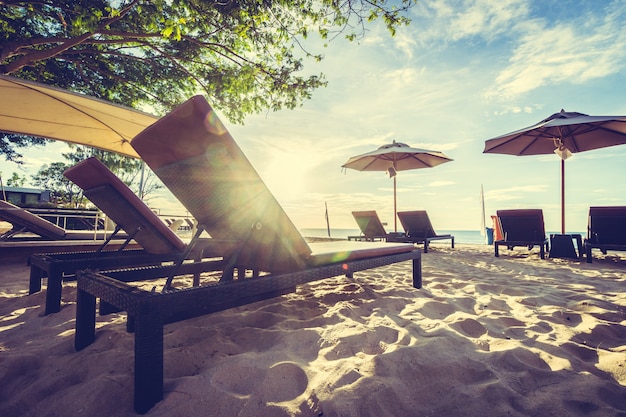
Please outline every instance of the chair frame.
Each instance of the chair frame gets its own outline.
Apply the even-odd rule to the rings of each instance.
[[[352,276],[354,272],[399,262],[412,261],[413,286],[421,288],[421,250],[410,244],[378,242],[326,242],[309,245],[304,239],[226,129],[215,116],[211,107],[202,96],[194,96],[135,137],[131,144],[161,180],[198,221],[198,233],[205,229],[214,238],[236,240],[233,250],[221,252],[221,260],[203,264],[203,270],[221,273],[220,281],[201,286],[194,279],[194,286],[180,289],[172,283],[178,272],[175,268],[170,271],[161,292],[145,291],[120,279],[121,272],[111,271],[104,273],[82,271],[77,273],[78,284],[75,346],[77,350],[84,349],[95,340],[95,311],[96,299],[113,308],[127,311],[129,328],[135,332],[135,378],[134,401],[136,412],[145,413],[163,397],[163,325],[278,296],[295,290],[298,285],[321,279],[342,275]],[[183,263],[181,267],[194,268]]]
[[[386,241],[392,235],[386,231],[376,211],[372,210],[366,210],[364,211],[353,211],[352,214],[361,232],[361,234],[357,236],[348,236],[348,240],[363,241]]]
[[[404,237],[391,237],[388,241],[399,242],[424,243],[424,248],[423,252],[427,254],[430,241],[443,240],[451,240],[451,248],[454,248],[455,239],[453,235],[449,234],[440,235],[436,233],[425,210],[416,210],[412,211],[397,212],[397,215],[405,231]],[[419,227],[412,221],[416,218],[418,218],[420,222]]]
[[[587,263],[592,263],[592,249],[598,249],[605,255],[608,250],[617,251],[626,251],[626,206],[598,206],[589,208],[588,225],[588,235],[584,242],[584,247]]]
[[[210,252],[208,248],[208,240],[196,237],[188,246],[166,226],[162,222],[124,183],[95,158],[89,158],[66,171],[65,175],[83,189],[85,196],[117,223],[115,230],[105,242],[95,251],[49,253],[34,254],[29,257],[30,272],[29,287],[29,295],[41,291],[43,279],[47,277],[46,299],[44,315],[59,312],[61,308],[62,290],[63,281],[76,280],[76,271],[86,269],[110,270],[126,267],[172,263],[179,264],[192,257],[197,261]],[[127,238],[117,250],[107,250],[107,246],[121,229],[120,224],[124,224],[127,229]],[[125,249],[132,239],[139,240],[144,249]]]
[[[549,241],[545,233],[543,214],[542,209],[516,209],[512,210],[498,210],[497,214],[502,232],[503,239],[494,241],[494,251],[495,257],[499,257],[499,246],[505,246],[510,250],[517,246],[525,246],[530,250],[535,246],[540,247],[540,255],[541,259],[545,259],[545,255],[549,248]],[[521,229],[513,228],[513,224],[510,224],[511,219],[516,219],[525,223]],[[532,230],[528,229],[529,224],[531,229],[535,226],[540,226],[539,230]],[[527,233],[533,234],[531,236],[522,236]],[[512,238],[508,235],[513,233]]]
[[[356,272],[404,261],[412,261],[412,275],[413,287],[420,289],[422,285],[421,252],[418,248],[405,252],[313,267],[298,271],[237,280],[228,280],[216,284],[168,291],[164,293],[142,290],[123,281],[121,275],[125,271],[111,271],[105,274],[86,271],[78,272],[77,279],[78,283],[75,349],[79,352],[95,341],[96,299],[128,313],[129,330],[134,331],[135,344],[134,379],[134,410],[139,413],[145,413],[163,398],[164,364],[164,345],[163,338],[165,325],[275,297],[294,291],[295,286],[326,278],[343,275],[350,277]],[[228,263],[222,260],[204,263],[196,267],[206,271],[221,271]],[[131,280],[138,280],[142,273],[144,279],[154,278],[140,268],[132,271]],[[192,268],[195,264],[185,264]]]
[[[107,231],[81,230],[67,230],[25,209],[4,200],[0,200],[0,219],[11,223],[12,228],[0,235],[0,242],[52,241],[73,240],[90,240],[103,241],[112,233]],[[39,236],[36,237],[27,237],[23,238],[16,236],[25,232],[30,232]]]

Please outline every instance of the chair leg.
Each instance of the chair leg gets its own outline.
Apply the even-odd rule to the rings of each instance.
[[[499,257],[499,246],[496,242],[494,245],[494,247],[495,257]]]
[[[163,350],[164,346],[163,339],[163,324],[147,311],[137,313],[135,320],[135,367],[134,390],[134,407],[136,412],[144,414],[158,402],[162,400],[163,396],[164,368],[163,359],[164,355]]]
[[[62,294],[62,272],[53,270],[49,272],[46,292],[46,296],[45,315],[58,312],[60,311],[60,307]]]
[[[418,259],[413,259],[412,263],[413,269],[413,287],[419,289],[422,287],[422,280],[421,259],[421,255]]]
[[[44,271],[37,267],[31,264],[29,283],[29,294],[32,294],[41,291],[41,286],[42,286],[41,282],[44,276]]]
[[[79,289],[77,293],[76,316],[75,348],[78,352],[91,344],[95,339],[96,304],[96,297],[84,291]]]

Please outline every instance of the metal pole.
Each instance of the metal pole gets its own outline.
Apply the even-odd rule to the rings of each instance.
[[[142,159],[141,164],[141,171],[139,189],[139,196],[143,201],[144,193],[144,179],[145,167],[145,163]]]
[[[328,211],[327,202],[325,202],[325,218],[326,220],[328,237],[331,237],[330,225],[329,220],[329,215]]]
[[[565,160],[561,158],[561,234],[565,234]]]
[[[393,177],[394,185],[394,232],[397,232],[397,215],[396,196],[396,176]]]
[[[6,201],[6,195],[1,175],[0,176],[0,187],[2,191],[3,200]]]

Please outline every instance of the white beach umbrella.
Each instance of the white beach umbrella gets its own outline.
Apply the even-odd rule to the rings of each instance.
[[[347,162],[342,165],[342,168],[348,168],[360,171],[380,171],[387,172],[394,182],[394,231],[397,231],[397,220],[396,215],[397,211],[396,188],[396,173],[400,171],[434,167],[443,163],[452,161],[453,160],[441,152],[409,147],[407,144],[396,142],[395,140],[390,144],[382,145],[376,150],[349,158]]]
[[[74,93],[42,84],[26,81],[13,77],[0,75],[0,131],[59,140],[92,147],[136,158],[140,157],[128,143],[137,134],[158,120],[156,116],[84,95]]]
[[[580,113],[561,110],[536,124],[507,134],[490,139],[485,141],[484,153],[493,153],[515,155],[519,156],[549,154],[555,153],[561,157],[561,232],[565,235],[565,160],[574,153],[612,146],[626,143],[626,116],[591,116]]]

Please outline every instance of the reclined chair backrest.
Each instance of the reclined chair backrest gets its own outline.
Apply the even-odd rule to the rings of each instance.
[[[237,260],[241,266],[274,272],[304,267],[303,259],[310,255],[311,249],[263,182],[230,134],[220,121],[208,102],[201,96],[194,96],[133,138],[131,144],[160,179],[196,219],[199,227],[203,227],[214,238],[240,241],[241,245]]]
[[[603,207],[590,207],[589,211],[588,234],[588,240],[595,244],[614,245],[626,245],[626,206],[605,206]]]
[[[423,210],[398,212],[397,215],[408,237],[425,238],[435,237],[437,235],[429,219],[427,212]]]
[[[84,190],[84,195],[109,217],[149,253],[162,254],[180,252],[186,247],[185,243],[153,212],[126,185],[101,162],[93,157],[85,160],[64,172],[65,176]]]
[[[376,211],[371,210],[369,211],[353,211],[352,214],[356,221],[364,237],[379,237],[388,235],[386,231],[376,212]]]
[[[497,215],[499,219],[505,241],[532,242],[540,242],[545,240],[545,232],[543,214],[542,209],[516,209],[514,210],[498,210]]]
[[[66,233],[65,229],[37,215],[4,200],[0,200],[0,219],[7,221],[13,225],[13,230],[20,228],[31,232],[48,239],[55,240],[59,240],[64,238]]]

